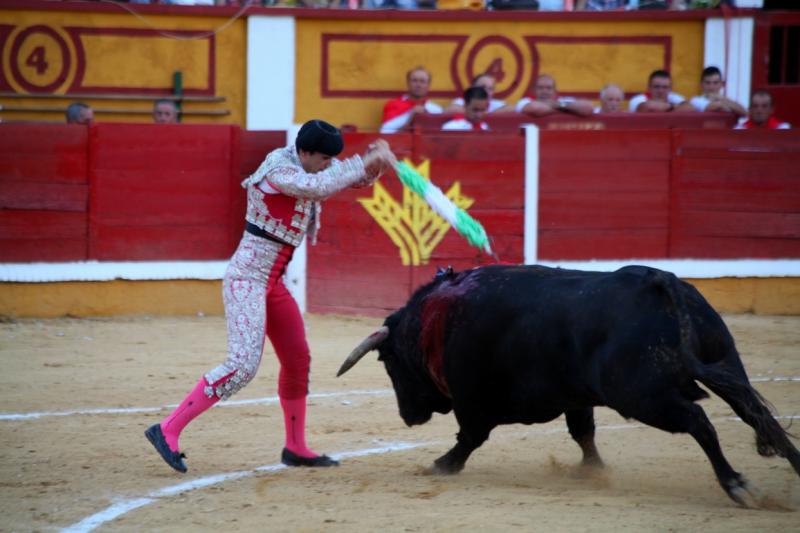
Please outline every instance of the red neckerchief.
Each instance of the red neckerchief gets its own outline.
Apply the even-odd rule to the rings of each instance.
[[[783,122],[775,117],[776,116],[771,115],[768,119],[765,124],[761,125],[755,124],[750,118],[741,125],[745,129],[777,129]]]
[[[471,121],[467,119],[467,117],[463,114],[455,114],[452,120],[464,120],[471,124],[474,130],[484,130],[484,126],[485,122],[482,121],[477,123]]]
[[[418,100],[414,100],[405,95],[404,96],[397,98],[386,103],[383,110],[383,117],[382,122],[385,122],[406,113],[417,105],[425,105],[427,99]]]

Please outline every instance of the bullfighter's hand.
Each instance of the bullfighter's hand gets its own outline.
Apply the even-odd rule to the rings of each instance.
[[[388,143],[382,139],[378,139],[371,144],[363,159],[365,167],[366,173],[365,179],[361,180],[354,185],[356,188],[369,186],[375,181],[397,162],[396,156],[392,152]]]

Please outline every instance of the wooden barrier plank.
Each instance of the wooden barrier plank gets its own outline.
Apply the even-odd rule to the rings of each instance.
[[[503,208],[522,209],[524,200],[524,161],[509,162],[503,161],[463,160],[437,159],[432,160],[430,169],[431,180],[446,194],[455,182],[459,182],[461,194],[474,200],[473,208]]]
[[[673,224],[673,231],[679,234],[698,236],[713,236],[722,237],[794,239],[797,252],[800,253],[800,212],[748,212],[693,210],[684,210],[681,217]]]
[[[101,224],[94,227],[94,233],[92,237],[97,245],[92,258],[105,261],[131,260],[135,261],[152,260],[177,260],[181,259],[202,260],[228,259],[227,232],[225,225],[216,224],[198,225],[197,226],[181,224],[179,228],[160,225],[148,226],[105,225]]]
[[[76,212],[86,212],[88,200],[88,184],[60,183],[46,183],[0,178],[0,209],[41,210]]]
[[[0,262],[68,261],[78,261],[87,259],[87,213],[71,212],[0,209]]]
[[[400,133],[382,136],[375,132],[369,133],[347,132],[343,134],[344,140],[344,151],[338,156],[339,160],[356,154],[363,155],[367,150],[370,144],[377,138],[382,138],[388,142],[393,153],[401,160],[404,158],[412,156],[414,141],[412,134]]]
[[[415,136],[415,144],[414,148],[416,160],[430,159],[441,160],[482,162],[493,163],[499,161],[505,161],[518,162],[524,153],[524,138],[520,133],[508,134],[469,132],[458,132],[456,133],[432,133],[422,136]]]
[[[669,165],[662,160],[621,160],[616,163],[605,160],[555,160],[545,157],[540,164],[540,192],[550,192],[575,190],[605,195],[625,191],[646,191],[662,196],[667,194],[669,187]]]
[[[800,131],[796,129],[790,130],[715,130],[711,131],[691,130],[681,130],[681,141],[679,148],[685,150],[687,154],[691,154],[692,149],[706,150],[711,149],[718,149],[738,153],[742,153],[746,151],[755,152],[800,152]]]
[[[240,137],[239,151],[240,155],[240,167],[239,174],[244,177],[253,173],[263,161],[270,152],[277,148],[288,145],[286,138],[286,132],[274,130],[255,131],[241,130]]]
[[[70,184],[87,184],[87,151],[88,127],[77,125],[53,124],[0,124],[0,180],[18,180],[28,182]]]
[[[797,179],[800,159],[791,160],[782,158],[779,154],[765,154],[763,159],[727,159],[683,158],[683,170],[680,176],[679,183],[694,184],[710,181],[721,180],[730,185],[742,185],[749,184],[755,188],[772,183],[789,182]]]
[[[704,209],[718,211],[741,212],[756,211],[783,212],[800,212],[800,190],[793,191],[786,187],[766,187],[757,189],[745,188],[736,188],[722,184],[702,188],[696,187],[682,187],[676,194],[676,200],[681,210]]]
[[[696,132],[682,131],[674,133],[674,160],[672,183],[672,223],[670,255],[676,257],[728,258],[737,257],[798,257],[800,252],[800,191],[797,187],[797,168],[800,161],[800,135],[795,132],[713,132],[699,137]]]
[[[666,230],[651,229],[599,230],[594,231],[580,230],[560,230],[542,229],[539,234],[538,247],[538,260],[584,260],[588,258],[598,259],[659,258],[667,258],[668,244]]]
[[[525,114],[511,112],[488,114],[483,119],[489,125],[490,131],[478,133],[485,135],[518,132],[524,124],[535,124],[543,131],[615,131],[637,129],[663,130],[679,128],[688,129],[700,129],[704,131],[720,131],[733,129],[737,118],[729,113],[706,113],[684,112],[658,113],[632,113],[628,112],[610,113],[598,113],[585,117],[581,117],[566,113],[554,113],[540,118]],[[439,114],[416,114],[413,120],[413,129],[421,133],[431,133],[440,132],[443,124],[457,115],[451,113]]]
[[[669,224],[668,217],[669,204],[665,196],[634,191],[632,192],[621,192],[605,197],[600,201],[595,193],[587,192],[541,193],[539,210],[540,228],[576,230],[582,228],[592,231],[603,229],[620,229],[658,228],[666,232]]]
[[[397,277],[377,277],[373,275],[355,279],[349,278],[331,280],[312,276],[307,279],[308,300],[319,306],[370,307],[388,309],[396,306],[407,300],[409,293],[409,287],[407,283],[399,283]],[[398,279],[407,279],[406,274]]]
[[[671,138],[669,130],[623,130],[611,132],[601,131],[544,131],[540,131],[540,159],[542,163],[552,160],[561,160],[576,161],[580,160],[599,161],[618,161],[622,163],[633,161],[669,160],[671,156]]]
[[[11,238],[22,238],[35,239],[39,238],[56,239],[86,238],[86,213],[30,210],[0,210],[0,236]]]
[[[761,238],[755,239],[750,237],[738,238],[740,237],[700,236],[694,235],[690,237],[679,235],[671,244],[671,256],[683,258],[721,259],[761,258],[765,259],[784,258],[797,258],[800,254],[800,248],[796,240],[772,238]]]
[[[33,239],[29,238],[22,239],[16,238],[0,238],[0,263],[61,262],[84,261],[87,256],[87,238],[65,238],[55,239],[38,237]]]
[[[90,257],[105,260],[144,259],[223,259],[230,256],[233,238],[232,231],[228,228],[231,218],[231,174],[238,174],[239,164],[234,127],[229,126],[132,124],[101,124],[92,128],[90,177],[92,181],[92,195],[90,203]]]

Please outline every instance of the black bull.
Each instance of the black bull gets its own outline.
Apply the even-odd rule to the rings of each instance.
[[[426,423],[434,413],[454,412],[459,425],[456,446],[435,461],[433,471],[456,474],[497,425],[515,423],[545,423],[564,413],[569,431],[582,450],[584,465],[603,466],[595,444],[594,406],[608,406],[626,417],[672,433],[690,433],[708,456],[721,486],[732,499],[745,506],[759,506],[758,490],[731,467],[723,454],[714,428],[697,401],[708,396],[697,381],[725,400],[737,415],[755,430],[757,450],[762,456],[785,456],[800,475],[800,454],[770,411],[761,395],[751,387],[733,339],[722,319],[694,287],[667,272],[640,266],[629,266],[612,273],[556,269],[534,266],[496,266],[480,267],[463,272],[441,271],[434,281],[416,290],[406,305],[385,319],[384,326],[362,342],[345,361],[337,375],[344,373],[369,351],[377,348],[396,392],[401,417],[409,425]]]

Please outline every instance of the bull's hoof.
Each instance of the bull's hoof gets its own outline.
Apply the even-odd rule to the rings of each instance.
[[[439,458],[426,471],[427,474],[436,475],[453,475],[459,473],[463,468],[464,464],[455,464],[446,460],[445,458]]]
[[[597,469],[602,469],[605,467],[605,463],[603,461],[599,456],[588,456],[583,458],[581,465],[583,467]]]
[[[745,478],[741,475],[738,480],[734,481],[725,489],[730,498],[743,507],[751,509],[756,509],[761,508],[761,503],[763,499],[763,495],[759,489]]]

